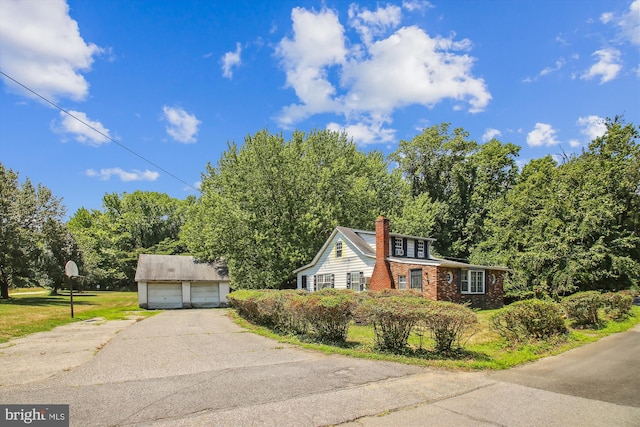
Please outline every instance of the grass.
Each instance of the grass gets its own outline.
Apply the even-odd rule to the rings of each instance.
[[[147,317],[157,313],[139,309],[137,292],[125,292],[93,291],[74,294],[74,318],[70,318],[70,299],[68,294],[54,296],[50,295],[48,290],[40,288],[28,288],[11,290],[9,300],[0,300],[0,343],[36,332],[48,331],[58,326],[70,323],[99,317],[108,320],[126,319],[132,317]]]
[[[605,336],[628,330],[640,322],[640,307],[634,306],[632,310],[632,316],[621,322],[607,321],[605,325],[598,329],[577,329],[569,328],[569,335],[518,347],[509,347],[489,326],[489,319],[496,310],[478,311],[479,328],[467,340],[463,350],[443,355],[433,351],[433,342],[427,334],[421,338],[413,332],[409,340],[409,348],[400,354],[385,353],[374,350],[375,341],[372,327],[352,324],[349,329],[347,342],[339,346],[323,343],[314,342],[306,338],[293,335],[281,335],[267,328],[255,325],[238,316],[235,311],[230,310],[230,316],[241,326],[255,333],[286,343],[330,354],[338,354],[355,357],[456,370],[497,370],[509,368],[545,357],[556,355],[597,340]]]

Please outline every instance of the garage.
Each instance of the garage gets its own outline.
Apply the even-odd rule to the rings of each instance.
[[[151,286],[147,286],[147,299],[149,308],[166,309],[183,308],[182,285],[179,283],[155,283]]]
[[[230,280],[225,262],[200,262],[190,256],[170,255],[158,255],[144,254],[139,257],[135,277],[138,287],[139,307],[147,309],[169,309],[225,307],[227,303],[227,296],[230,291]]]
[[[220,307],[219,285],[211,283],[195,283],[190,286],[191,294],[191,303],[193,308],[205,308]]]

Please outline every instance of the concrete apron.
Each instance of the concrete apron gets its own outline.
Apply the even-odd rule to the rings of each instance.
[[[50,331],[36,333],[0,344],[0,386],[20,385],[43,380],[53,376],[60,372],[68,371],[91,360],[99,350],[119,332],[131,324],[136,323],[136,319],[111,321],[96,318],[60,326]]]

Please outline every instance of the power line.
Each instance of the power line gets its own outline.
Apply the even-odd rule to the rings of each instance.
[[[163,172],[181,183],[198,192],[200,191],[195,187],[175,175],[157,164],[141,155],[92,126],[55,103],[25,85],[7,74],[0,69],[0,74],[1,74],[26,90],[65,114],[83,124],[108,140],[114,143],[123,149],[136,156],[142,160]]]

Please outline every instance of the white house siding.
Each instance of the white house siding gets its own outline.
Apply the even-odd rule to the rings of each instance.
[[[316,264],[297,273],[297,285],[298,289],[303,289],[302,282],[302,277],[307,275],[307,288],[312,291],[315,290],[314,283],[314,276],[320,274],[334,274],[334,287],[337,289],[347,289],[347,273],[356,271],[363,272],[365,278],[371,277],[376,259],[361,256],[347,239],[341,233],[337,233],[321,255]],[[342,241],[342,256],[337,259],[335,247],[338,241]]]

